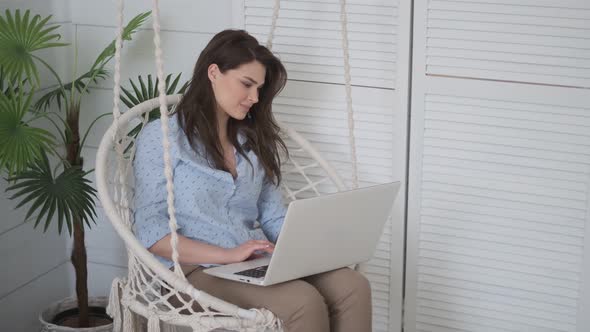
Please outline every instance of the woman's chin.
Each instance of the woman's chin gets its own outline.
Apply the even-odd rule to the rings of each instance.
[[[240,121],[245,119],[247,115],[247,113],[245,113],[239,112],[241,113],[237,113],[231,116],[234,119]]]

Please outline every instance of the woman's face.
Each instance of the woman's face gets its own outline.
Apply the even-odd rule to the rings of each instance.
[[[258,93],[263,84],[266,73],[265,67],[259,61],[254,61],[241,65],[234,69],[228,70],[224,73],[221,72],[216,64],[211,64],[208,69],[208,77],[211,82],[215,97],[218,107],[217,111],[218,119],[225,121],[230,117],[239,120],[243,120],[247,115],[252,105],[258,102]]]

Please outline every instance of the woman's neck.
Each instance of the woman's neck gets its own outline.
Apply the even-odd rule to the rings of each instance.
[[[227,130],[228,125],[229,117],[228,115],[224,113],[225,114],[218,114],[218,133],[220,142],[222,146],[226,146],[227,143],[229,143],[228,131]]]

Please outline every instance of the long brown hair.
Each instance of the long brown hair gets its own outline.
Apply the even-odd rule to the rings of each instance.
[[[266,67],[265,83],[259,92],[258,102],[251,107],[248,117],[243,120],[237,120],[230,117],[227,128],[229,140],[234,146],[239,154],[243,156],[252,164],[238,140],[238,133],[242,132],[246,136],[247,140],[243,147],[251,150],[255,153],[264,169],[268,178],[276,184],[280,183],[281,177],[280,167],[281,161],[281,150],[287,153],[287,147],[279,135],[279,128],[272,114],[272,102],[274,98],[285,86],[287,79],[287,73],[280,60],[276,57],[265,47],[259,44],[256,39],[243,30],[225,30],[216,34],[201,53],[196,63],[190,85],[177,106],[178,120],[180,125],[194,150],[199,151],[196,147],[197,142],[202,142],[206,152],[206,158],[212,167],[223,170],[229,171],[225,165],[218,129],[216,110],[217,105],[212,87],[207,75],[208,66],[216,63],[222,73],[253,61],[257,61]]]

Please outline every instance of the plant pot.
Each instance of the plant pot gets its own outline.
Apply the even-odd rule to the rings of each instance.
[[[48,332],[113,332],[113,323],[109,316],[104,313],[109,299],[105,297],[97,297],[89,298],[89,307],[90,315],[100,321],[104,321],[104,318],[108,318],[109,324],[86,328],[69,327],[56,324],[55,319],[59,319],[77,314],[77,299],[71,297],[56,302],[52,304],[39,315],[39,319],[41,323],[41,332]]]

